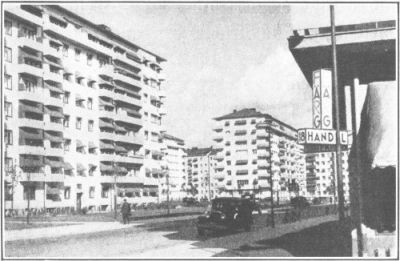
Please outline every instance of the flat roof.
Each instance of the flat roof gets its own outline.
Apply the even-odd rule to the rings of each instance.
[[[59,5],[44,5],[44,6],[55,9],[68,15],[74,18],[90,25],[94,27],[95,29],[100,31],[108,36],[108,37],[113,38],[135,49],[140,49],[154,56],[162,62],[168,61],[166,59],[134,43],[114,33],[110,30],[105,29],[101,24],[95,24],[92,22],[63,7]]]

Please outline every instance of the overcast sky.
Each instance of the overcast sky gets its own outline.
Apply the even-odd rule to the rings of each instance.
[[[167,112],[164,122],[169,133],[185,140],[188,146],[212,146],[212,134],[213,118],[230,112],[234,109],[254,108],[270,114],[296,128],[311,127],[311,89],[291,55],[287,46],[287,37],[291,35],[293,29],[324,26],[329,24],[329,9],[327,5],[312,6],[298,5],[294,6],[221,4],[215,5],[194,4],[190,5],[156,4],[107,4],[81,5],[64,5],[69,9],[97,23],[107,24],[115,32],[137,44],[169,60],[165,65],[167,80],[164,85],[167,93],[165,104]],[[393,19],[397,13],[394,6],[353,6],[337,7],[337,16],[338,24],[343,23],[350,17],[350,22]],[[355,16],[358,11],[361,15]]]

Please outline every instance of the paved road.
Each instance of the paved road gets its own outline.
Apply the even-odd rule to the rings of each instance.
[[[254,241],[275,237],[324,222],[336,219],[331,216],[304,221],[293,224],[279,226],[275,229],[265,228],[264,216],[258,216],[253,231],[230,234],[209,235],[208,237],[197,237],[194,218],[183,218],[152,220],[135,223],[135,225],[118,228],[112,230],[85,234],[63,235],[57,237],[11,241],[5,242],[5,257],[41,257],[45,258],[70,257],[108,257],[179,257],[211,257],[230,249],[235,249],[245,244],[250,244]],[[285,252],[278,255],[290,256],[290,253]],[[276,251],[270,255],[277,255]]]

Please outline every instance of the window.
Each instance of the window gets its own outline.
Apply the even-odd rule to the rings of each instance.
[[[12,49],[7,47],[5,47],[4,58],[6,62],[10,62],[11,64],[12,60]]]
[[[64,115],[64,118],[63,123],[64,127],[68,128],[69,126],[70,116],[68,115]]]
[[[12,103],[10,102],[6,102],[4,103],[5,107],[5,114],[6,118],[11,118],[13,113],[12,107]]]
[[[64,145],[64,149],[65,151],[69,151],[70,150],[71,140],[65,140]]]
[[[70,199],[71,189],[70,187],[65,187],[64,190],[64,199]]]
[[[94,125],[94,121],[93,120],[89,120],[88,123],[88,130],[89,132],[93,132]]]
[[[80,129],[79,130],[81,129],[82,119],[83,118],[77,117],[76,120],[76,129]]]
[[[230,166],[231,165],[231,161],[227,161],[227,165]]]
[[[70,74],[66,73],[64,73],[63,76],[63,80],[68,81],[70,81]]]
[[[6,158],[5,161],[5,169],[6,173],[9,173],[13,171],[13,159],[11,158]]]
[[[225,126],[230,126],[230,125],[229,121],[226,121],[225,124]]]
[[[92,65],[93,55],[91,54],[87,54],[87,65],[91,66]]]
[[[82,189],[82,184],[77,184],[77,189]]]
[[[101,194],[102,198],[108,198],[109,191],[109,187],[102,187],[102,191]]]
[[[95,191],[95,187],[91,186],[89,189],[89,198],[94,198]]]
[[[63,103],[65,104],[69,104],[70,93],[69,92],[65,92],[63,98]]]
[[[81,60],[80,59],[81,50],[80,50],[76,48],[75,49],[75,60],[77,61]]]
[[[87,103],[87,108],[90,110],[92,110],[93,103],[93,99],[92,98],[88,98]]]
[[[31,186],[24,186],[23,193],[23,199],[26,200],[29,198],[30,200],[34,200],[35,198],[35,187]]]
[[[254,119],[252,119],[251,122],[251,124],[256,124],[256,120]]]
[[[62,49],[63,55],[64,57],[68,57],[69,46],[66,44],[64,44]]]
[[[5,20],[5,32],[6,34],[11,36],[12,34],[12,22],[8,20]]]
[[[7,74],[4,75],[5,81],[5,89],[13,90],[12,89],[12,76]]]

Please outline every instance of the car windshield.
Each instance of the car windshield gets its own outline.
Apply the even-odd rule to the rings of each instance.
[[[212,206],[212,210],[217,211],[223,211],[223,212],[231,208],[239,207],[240,205],[240,201],[213,201]]]

